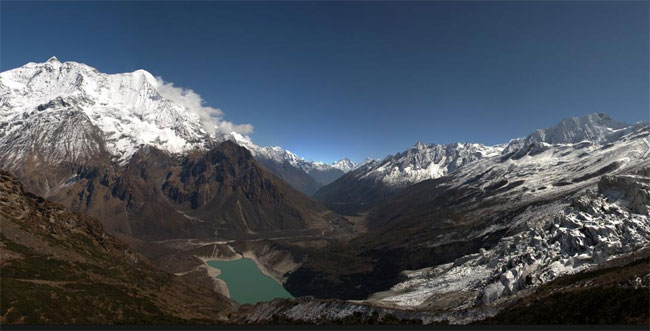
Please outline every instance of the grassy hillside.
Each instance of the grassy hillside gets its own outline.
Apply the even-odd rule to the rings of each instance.
[[[191,323],[219,323],[227,313],[237,308],[226,298],[210,289],[196,287],[185,283],[175,276],[157,270],[141,256],[130,251],[125,244],[105,233],[98,221],[82,214],[72,213],[61,207],[24,191],[21,184],[6,172],[0,171],[0,288],[1,292],[0,309],[0,323],[5,324],[148,324]]]

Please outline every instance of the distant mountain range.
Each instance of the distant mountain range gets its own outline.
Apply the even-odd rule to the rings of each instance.
[[[33,320],[47,323],[134,322],[134,315],[105,315],[100,311],[137,311],[148,321],[205,322],[221,321],[373,323],[400,320],[433,323],[464,323],[535,318],[529,307],[551,307],[552,300],[581,308],[581,322],[594,321],[590,308],[571,300],[572,286],[582,286],[577,292],[595,302],[606,296],[608,322],[648,321],[647,313],[636,309],[650,285],[650,278],[642,275],[637,252],[646,255],[650,246],[650,123],[620,123],[601,113],[563,119],[556,125],[493,147],[470,142],[441,145],[417,143],[414,147],[380,160],[367,160],[358,164],[347,159],[330,164],[307,161],[280,147],[260,147],[244,134],[206,114],[219,112],[203,105],[188,91],[181,93],[145,71],[106,75],[87,65],[51,59],[44,63],[31,63],[0,74],[0,170],[0,200],[2,220],[2,295],[9,297],[11,309],[3,302],[2,321],[27,321],[30,304],[49,309],[33,299],[45,296],[74,310],[70,313],[55,309]],[[278,300],[253,306],[239,306],[225,298],[203,262],[211,258],[228,259],[249,256],[300,300]],[[189,295],[203,285],[210,288],[206,295],[197,295],[196,311],[186,309]],[[85,320],[85,303],[73,298],[78,293],[92,302],[92,318]],[[563,322],[575,317],[559,312]]]
[[[486,304],[549,281],[561,275],[578,272],[597,265],[615,256],[636,251],[650,244],[650,175],[647,156],[649,147],[650,123],[625,124],[614,121],[604,113],[564,119],[556,126],[535,131],[526,138],[513,140],[506,146],[491,147],[488,153],[475,152],[473,161],[445,163],[445,155],[456,156],[459,145],[441,146],[453,152],[426,160],[423,156],[432,152],[421,145],[374,164],[369,164],[347,174],[316,193],[333,209],[352,215],[364,215],[369,233],[356,237],[354,247],[347,247],[349,256],[360,256],[357,263],[367,263],[370,257],[375,269],[360,277],[356,271],[338,271],[332,275],[322,267],[314,267],[325,261],[307,264],[292,275],[288,282],[289,289],[294,283],[315,284],[307,290],[302,286],[301,291],[324,296],[323,289],[342,288],[334,297],[359,298],[374,292],[370,299],[384,303],[424,308],[441,306],[466,309]],[[392,178],[407,179],[409,175],[372,178],[378,168],[386,173],[433,168],[437,165],[458,164],[452,171],[449,167],[413,185],[390,185]],[[364,278],[366,288],[355,295],[356,277]],[[337,282],[326,285],[328,279],[346,279],[349,285]],[[386,281],[398,283],[379,292]],[[446,301],[445,296],[454,297],[456,301]],[[382,163],[391,168],[385,172]],[[403,159],[406,166],[398,166]]]
[[[332,166],[306,162],[287,151],[277,148],[261,148],[239,135],[238,142],[246,141],[250,151],[220,136],[208,133],[200,117],[187,109],[180,103],[164,96],[162,83],[146,71],[140,70],[132,73],[108,75],[76,62],[61,62],[53,58],[44,63],[32,63],[0,74],[0,167],[16,174],[29,191],[101,219],[109,231],[148,238],[193,237],[213,237],[216,231],[246,234],[282,230],[307,230],[326,227],[327,210],[318,203],[301,194],[267,170],[277,170],[276,164],[288,164],[290,170],[311,180],[307,172],[312,165],[320,169],[342,171]],[[253,151],[270,167],[264,168],[249,152]],[[287,174],[278,171],[280,177]]]
[[[429,179],[437,178],[452,172],[470,162],[486,157],[497,155],[504,149],[502,145],[492,146],[470,143],[456,143],[447,145],[431,144],[426,145],[418,142],[415,146],[403,152],[388,156],[380,161],[371,161],[344,175],[332,183],[321,188],[315,193],[315,197],[325,202],[335,210],[343,211],[348,210],[348,206],[361,206],[385,197],[416,183]]]
[[[203,106],[194,99],[185,100],[163,82],[144,70],[120,74],[105,74],[87,65],[71,61],[63,63],[53,56],[45,63],[29,63],[21,67],[0,74],[0,150],[0,162],[8,169],[18,169],[26,158],[38,159],[41,167],[64,162],[84,162],[99,154],[104,154],[114,162],[125,165],[141,146],[148,145],[172,154],[181,154],[193,150],[206,150],[216,143],[230,139],[249,149],[257,159],[271,171],[288,182],[297,189],[309,195],[313,194],[320,186],[328,184],[348,171],[356,168],[357,164],[346,159],[330,164],[319,162],[307,161],[280,147],[261,147],[256,145],[247,137],[234,132],[218,132],[194,108]]]
[[[220,141],[229,139],[250,150],[256,160],[262,164],[268,169],[289,183],[295,188],[308,195],[312,195],[319,188],[332,182],[340,177],[347,172],[355,169],[365,163],[358,164],[346,158],[340,160],[331,164],[313,161],[306,161],[289,151],[279,146],[273,146],[261,147],[253,143],[249,137],[233,132],[219,137]]]
[[[390,155],[380,161],[370,162],[351,171],[332,183],[321,188],[314,194],[315,197],[327,203],[329,207],[342,212],[350,211],[350,206],[359,207],[389,196],[419,182],[442,177],[452,173],[472,162],[483,159],[506,158],[519,159],[526,155],[534,155],[542,153],[553,145],[582,143],[587,144],[601,144],[612,143],[623,136],[646,126],[643,122],[631,125],[615,121],[605,114],[590,114],[582,117],[574,117],[565,119],[552,128],[536,130],[527,137],[514,139],[507,144],[491,146],[472,143],[455,143],[447,145],[430,144],[426,145],[419,142],[412,148],[401,153]]]

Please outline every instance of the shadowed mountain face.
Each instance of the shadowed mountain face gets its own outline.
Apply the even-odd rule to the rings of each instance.
[[[313,195],[337,212],[353,214],[360,211],[367,211],[384,199],[395,196],[398,200],[400,194],[413,185],[424,181],[449,176],[476,163],[486,165],[492,163],[495,158],[502,157],[501,164],[517,163],[526,156],[530,157],[541,154],[553,146],[577,144],[583,154],[592,146],[613,144],[623,137],[637,130],[642,130],[648,123],[627,124],[615,121],[605,114],[596,113],[583,116],[566,118],[553,127],[536,130],[525,138],[512,139],[507,145],[486,146],[481,144],[459,143],[444,145],[419,143],[404,152],[389,156],[379,162],[371,162],[349,172],[330,184],[321,188]],[[570,159],[562,156],[562,162],[572,162],[578,159],[577,155]],[[508,174],[505,168],[501,175]],[[535,170],[528,168],[528,173]]]
[[[312,200],[294,189],[259,165],[247,150],[231,142],[227,141],[206,153],[193,153],[181,159],[177,166],[172,168],[162,186],[163,194],[189,213],[202,220],[218,220],[224,226],[231,226],[236,230],[244,232],[267,232],[277,230],[299,230],[313,228],[322,221],[322,216],[327,212],[322,205]]]
[[[530,287],[534,287],[567,273],[574,273],[612,258],[647,246],[650,241],[649,196],[647,160],[644,155],[648,148],[645,141],[650,135],[650,127],[646,122],[605,130],[590,130],[603,133],[592,141],[586,140],[553,144],[538,141],[522,144],[505,153],[468,162],[453,172],[439,178],[426,180],[410,186],[366,208],[368,232],[355,238],[354,245],[331,246],[329,251],[312,252],[300,268],[290,275],[286,285],[295,294],[352,299],[369,298],[386,304],[427,309],[465,309],[491,303]],[[330,261],[347,261],[335,266]]]
[[[274,159],[264,157],[264,155],[257,155],[256,160],[268,170],[282,179],[292,186],[292,187],[309,196],[316,192],[322,185],[315,178],[315,177],[307,173],[303,170],[293,165],[289,162],[284,160],[279,161]]]
[[[269,170],[298,190],[310,196],[314,194],[321,186],[328,184],[340,177],[344,174],[354,169],[359,165],[346,158],[331,164],[327,164],[322,162],[308,161],[301,158],[289,151],[279,146],[270,146],[262,147],[257,145],[248,137],[233,132],[222,137],[223,140],[229,139],[246,148],[251,152],[255,159]]]
[[[129,250],[127,245],[104,232],[100,222],[88,216],[71,212],[59,205],[52,203],[25,191],[20,183],[8,173],[0,170],[0,256],[2,298],[0,310],[0,321],[4,324],[62,324],[66,323],[91,324],[120,323],[136,324],[141,323],[183,323],[204,322],[217,323],[237,307],[226,298],[208,288],[199,288],[185,283],[178,277],[157,270],[141,256]]]
[[[248,150],[230,141],[226,141],[204,152],[196,151],[183,156],[174,156],[150,146],[146,146],[137,151],[125,166],[119,166],[98,158],[77,167],[67,179],[48,191],[47,198],[102,220],[109,231],[122,233],[145,239],[176,238],[213,238],[215,233],[236,235],[280,231],[307,231],[320,229],[327,223],[324,218],[329,212],[320,204],[303,195],[269,172],[255,161]],[[40,173],[26,172],[33,178],[39,178]]]
[[[415,146],[403,152],[388,156],[382,160],[367,162],[356,169],[347,173],[330,184],[320,188],[313,196],[325,202],[332,209],[342,213],[349,213],[370,208],[380,200],[396,194],[409,186],[425,180],[439,178],[455,171],[470,162],[499,154],[504,146],[487,146],[479,144],[465,143],[457,143],[445,145],[433,144],[426,145],[418,142]]]

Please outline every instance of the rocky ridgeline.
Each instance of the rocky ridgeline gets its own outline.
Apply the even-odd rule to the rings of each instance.
[[[637,175],[627,176],[603,176],[598,185],[598,192],[611,198],[626,203],[627,207],[636,213],[642,214],[646,214],[650,213],[648,206],[650,206],[650,179],[646,172],[640,170],[639,173],[645,173],[646,177]]]
[[[602,263],[621,254],[632,252],[650,244],[650,216],[648,212],[650,190],[647,177],[618,175],[602,177],[598,184],[598,191],[587,190],[577,194],[563,202],[558,202],[538,207],[532,207],[515,217],[509,236],[504,237],[494,248],[462,257],[451,263],[407,273],[405,281],[392,287],[393,295],[383,297],[381,301],[407,306],[430,306],[450,295],[459,298],[450,304],[457,309],[470,308],[493,302],[526,289],[546,283],[562,275],[575,273]]]

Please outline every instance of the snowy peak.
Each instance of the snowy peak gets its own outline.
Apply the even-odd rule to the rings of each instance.
[[[287,163],[308,173],[315,170],[319,170],[323,171],[335,169],[346,172],[356,169],[359,165],[347,158],[344,158],[331,164],[317,161],[307,161],[288,150],[278,146],[268,146],[262,147],[254,143],[249,137],[235,132],[232,132],[220,138],[221,140],[231,140],[239,145],[248,149],[252,153],[254,157],[272,160],[278,163]]]
[[[630,125],[626,123],[618,122],[612,119],[608,115],[601,113],[593,113],[584,116],[565,118],[558,125],[545,129],[537,129],[524,139],[515,139],[511,141],[504,151],[505,154],[510,153],[532,145],[536,145],[540,146],[544,144],[556,145],[557,144],[574,144],[586,141],[592,143],[599,144],[611,142],[628,133],[642,123]]]
[[[260,158],[273,161],[280,164],[285,163],[285,162],[295,167],[299,167],[301,163],[306,161],[300,159],[297,155],[279,146],[267,146],[263,147],[256,144],[247,136],[234,132],[230,132],[217,139],[222,140],[230,140],[243,147],[249,150],[256,159]]]
[[[247,148],[252,154],[256,160],[260,162],[277,175],[282,178],[297,189],[309,195],[313,194],[320,186],[329,184],[351,170],[355,169],[359,165],[346,158],[331,164],[317,161],[308,161],[298,156],[290,151],[278,146],[267,146],[263,147],[256,144],[247,136],[235,132],[231,132],[216,139],[221,140],[230,140],[243,147]],[[287,167],[293,168],[291,171]]]
[[[348,172],[357,168],[358,164],[354,162],[347,158],[345,158],[333,163],[331,166],[344,172]]]
[[[540,129],[533,132],[528,138],[529,142],[543,142],[551,144],[572,143],[576,143],[587,140],[592,142],[601,143],[607,140],[607,138],[618,130],[628,127],[629,125],[612,120],[608,115],[601,113],[595,113],[584,116],[567,118],[563,120],[556,126],[546,129]]]
[[[425,144],[418,141],[414,146],[400,153],[388,156],[381,160],[367,159],[355,169],[334,182],[319,189],[313,196],[330,204],[329,206],[344,206],[341,212],[350,212],[344,207],[356,202],[361,205],[370,205],[411,185],[427,180],[442,177],[480,159],[496,157],[502,152],[504,145],[488,146],[475,143]]]
[[[436,178],[443,176],[474,160],[499,155],[503,149],[503,145],[489,146],[473,143],[454,143],[445,145],[437,144],[424,144],[419,141],[413,147],[401,153],[389,156],[379,162],[370,162],[359,168],[357,175],[361,178],[372,178],[376,181],[380,181],[387,185],[394,187],[404,187],[424,180]]]
[[[27,125],[31,127],[37,122],[53,124],[38,127],[45,132],[55,129],[54,118],[59,117],[55,112],[64,111],[81,111],[102,133],[108,150],[113,157],[124,163],[142,145],[151,145],[172,153],[180,153],[190,149],[203,147],[210,136],[198,114],[177,99],[162,82],[145,70],[138,70],[130,73],[112,74],[104,74],[89,66],[72,61],[61,63],[55,56],[44,63],[28,63],[22,67],[0,73],[0,122],[6,124],[0,127],[0,138],[7,135],[6,128]],[[53,102],[59,102],[59,107],[47,107]],[[74,105],[74,107],[60,107],[65,105]],[[85,142],[71,142],[81,145]],[[52,121],[44,120],[52,116]]]

